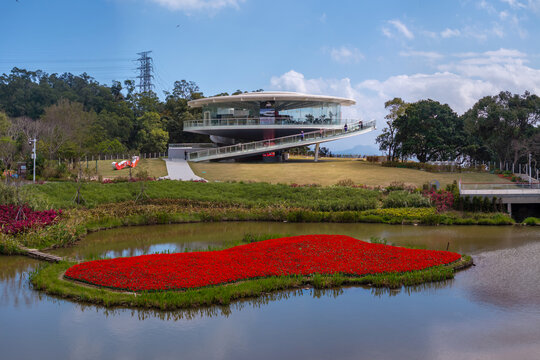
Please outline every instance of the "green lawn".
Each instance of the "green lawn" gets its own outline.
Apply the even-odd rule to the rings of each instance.
[[[136,167],[132,169],[132,175],[134,178],[138,171],[148,171],[149,176],[157,178],[168,175],[165,162],[166,161],[159,159],[141,159]],[[112,164],[113,160],[99,160],[97,162],[98,171],[97,174],[103,176],[104,178],[129,177],[129,168],[127,168],[120,170],[113,169]],[[88,169],[94,172],[96,167],[96,161],[88,161]],[[87,163],[83,162],[83,167],[85,167]],[[114,160],[119,162],[123,160]]]
[[[196,174],[210,181],[251,181],[255,182],[311,184],[315,183],[325,186],[336,184],[339,180],[352,179],[354,183],[372,186],[386,186],[393,182],[403,182],[418,187],[427,182],[437,180],[444,186],[460,179],[464,182],[508,182],[492,174],[486,173],[433,173],[411,169],[383,167],[379,165],[356,160],[330,159],[324,159],[316,163],[306,158],[305,160],[297,159],[282,163],[218,163],[214,162],[202,163],[189,163]]]

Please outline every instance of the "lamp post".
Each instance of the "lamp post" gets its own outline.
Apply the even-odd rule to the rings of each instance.
[[[35,138],[29,140],[29,144],[33,146],[32,152],[33,166],[33,183],[35,183],[36,164],[36,145],[37,139]]]

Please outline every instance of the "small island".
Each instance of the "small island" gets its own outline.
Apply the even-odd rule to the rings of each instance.
[[[166,254],[156,254],[122,258],[94,260],[81,263],[65,262],[50,266],[34,273],[31,279],[34,286],[50,294],[107,306],[150,307],[164,309],[187,308],[229,303],[233,300],[249,297],[255,297],[274,291],[303,287],[326,288],[348,285],[363,285],[394,288],[404,285],[414,285],[453,278],[455,271],[472,265],[472,259],[454,252],[406,248],[362,241],[348,236],[338,235],[306,235],[272,239],[235,246],[224,250]]]

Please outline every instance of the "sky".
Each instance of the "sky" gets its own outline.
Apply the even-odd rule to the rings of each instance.
[[[385,124],[384,102],[395,97],[411,102],[429,98],[448,104],[460,115],[482,97],[503,91],[540,93],[540,0],[442,0],[438,1],[282,0],[0,0],[0,73],[9,73],[13,67],[57,73],[87,73],[101,83],[110,85],[113,80],[136,79],[137,52],[152,51],[155,89],[158,94],[172,89],[174,81],[183,79],[195,81],[206,96],[238,90],[249,91],[258,89],[292,91],[348,97],[356,100],[356,106],[342,109],[345,118],[378,121],[378,131],[328,144],[332,150],[349,149],[359,145],[375,147],[375,139]]]

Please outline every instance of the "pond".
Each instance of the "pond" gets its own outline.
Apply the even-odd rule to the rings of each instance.
[[[2,358],[83,359],[115,358],[144,359],[148,358],[199,359],[273,359],[278,358],[343,359],[358,358],[381,359],[454,359],[458,358],[521,359],[537,359],[540,352],[540,234],[539,228],[523,227],[440,226],[436,227],[366,224],[236,223],[188,224],[123,228],[93,233],[74,247],[53,251],[57,254],[81,258],[100,256],[126,256],[157,252],[204,248],[240,238],[247,233],[268,233],[290,235],[317,233],[342,234],[366,240],[373,236],[384,238],[396,245],[412,245],[434,249],[447,249],[472,255],[477,266],[458,273],[454,280],[414,287],[407,287],[394,291],[357,287],[320,291],[308,289],[275,293],[258,299],[237,302],[227,307],[213,307],[196,310],[167,312],[124,309],[109,309],[81,304],[45,295],[30,288],[27,274],[38,266],[39,262],[23,257],[0,256],[0,344]]]

